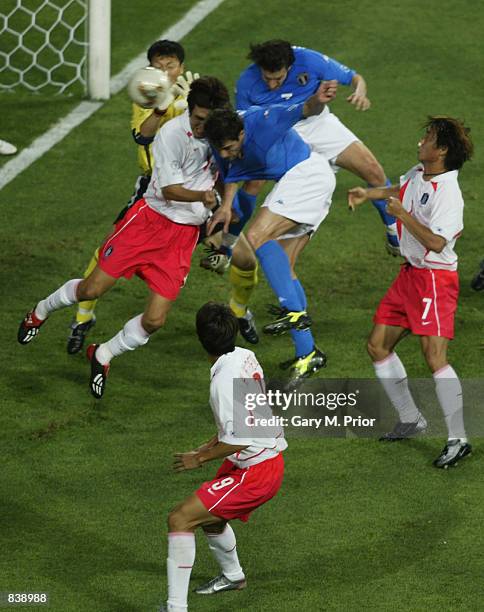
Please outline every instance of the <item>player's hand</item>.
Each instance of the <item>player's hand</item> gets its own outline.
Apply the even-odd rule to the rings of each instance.
[[[227,234],[229,230],[229,226],[232,221],[232,209],[225,206],[221,206],[207,222],[207,236],[211,235],[215,228],[219,223],[223,223],[223,231]]]
[[[362,187],[356,187],[348,190],[348,206],[350,210],[354,211],[358,205],[360,205],[365,202],[368,198],[367,197],[367,190]]]
[[[355,106],[356,110],[366,111],[371,107],[371,103],[367,96],[364,94],[359,93],[356,91],[346,98],[348,102]]]
[[[318,102],[323,103],[327,103],[332,101],[336,96],[338,85],[338,80],[330,80],[328,81],[322,81],[318,89],[315,94]]]
[[[173,103],[175,99],[175,95],[173,94],[172,89],[167,90],[164,95],[163,97],[158,104],[158,106],[156,107],[158,111],[166,111],[169,106]]]
[[[185,75],[179,75],[173,87],[173,93],[177,96],[181,96],[186,99],[188,96],[192,82],[201,76],[197,73],[192,73],[188,70]]]
[[[399,198],[391,197],[387,199],[386,211],[387,213],[398,218],[404,210],[402,203]]]
[[[216,191],[212,190],[203,191],[202,202],[206,208],[210,209],[214,208],[217,204],[218,203]]]
[[[175,458],[173,466],[174,471],[179,472],[194,469],[201,467],[201,463],[198,451],[188,451],[190,452],[179,453],[175,453]]]

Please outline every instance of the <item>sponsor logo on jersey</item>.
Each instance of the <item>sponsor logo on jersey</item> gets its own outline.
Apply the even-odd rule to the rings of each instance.
[[[283,93],[281,94],[281,98],[285,100],[288,100],[293,97],[293,93],[291,92],[289,93]]]
[[[299,85],[304,86],[308,83],[309,80],[309,76],[307,72],[304,72],[297,75],[297,83],[298,81]]]
[[[423,206],[427,203],[429,199],[429,195],[428,193],[424,193],[421,198],[420,203],[421,206]]]
[[[179,170],[181,167],[180,161],[178,160],[173,160],[171,163],[171,165],[172,169],[177,170]]]
[[[113,245],[112,247],[111,245],[105,252],[103,257],[106,259],[107,258],[111,255],[114,249]]]

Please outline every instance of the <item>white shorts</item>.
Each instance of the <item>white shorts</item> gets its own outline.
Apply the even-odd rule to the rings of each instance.
[[[297,226],[288,233],[278,237],[279,239],[296,237],[316,230],[327,215],[331,205],[331,200],[336,184],[336,179],[327,159],[322,155],[312,152],[309,158],[299,163],[290,170],[276,183],[266,198],[262,206],[268,207],[271,212],[282,216],[295,222]]]
[[[328,107],[326,107],[320,115],[310,117],[295,124],[294,128],[306,143],[310,145],[312,150],[325,156],[334,168],[336,157],[351,144],[359,140],[354,133],[349,130],[335,115],[331,113]]]

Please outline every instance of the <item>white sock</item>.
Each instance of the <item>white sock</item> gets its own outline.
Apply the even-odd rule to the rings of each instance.
[[[437,396],[447,425],[449,440],[454,439],[459,439],[463,442],[467,442],[466,432],[465,432],[463,416],[463,399],[461,383],[454,369],[449,364],[442,368],[433,374]]]
[[[40,301],[35,308],[35,314],[39,320],[44,320],[53,312],[64,307],[66,307],[78,302],[76,295],[77,286],[78,286],[82,279],[73,279],[68,281],[46,298]]]
[[[384,359],[373,363],[376,376],[380,381],[399,416],[400,421],[404,423],[414,422],[423,417],[416,406],[408,386],[408,378],[403,364],[396,353],[394,352]]]
[[[150,335],[143,327],[141,323],[142,315],[140,314],[127,322],[122,330],[107,342],[102,344],[97,348],[96,355],[97,360],[103,365],[109,364],[112,358],[125,352],[133,350],[144,345],[148,342]]]
[[[175,612],[182,612],[187,610],[187,601],[190,577],[195,558],[195,537],[193,532],[172,532],[168,534],[168,555],[167,564],[168,586],[168,610]]]
[[[238,581],[243,580],[245,576],[239,562],[236,547],[236,538],[233,530],[231,526],[227,524],[224,531],[220,534],[204,533],[207,537],[209,547],[220,566],[224,575],[231,581]]]

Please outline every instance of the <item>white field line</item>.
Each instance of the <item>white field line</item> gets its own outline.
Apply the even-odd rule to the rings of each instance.
[[[100,108],[106,102],[92,101],[82,101],[69,114],[60,120],[51,128],[34,141],[0,169],[0,190],[13,180],[23,171],[57,144],[75,128],[81,124]],[[201,21],[218,7],[225,0],[201,0],[177,22],[161,34],[159,38],[179,41],[197,26]],[[110,90],[112,95],[116,94],[125,87],[132,73],[139,67],[147,64],[145,51],[126,65],[119,73],[110,79]]]

